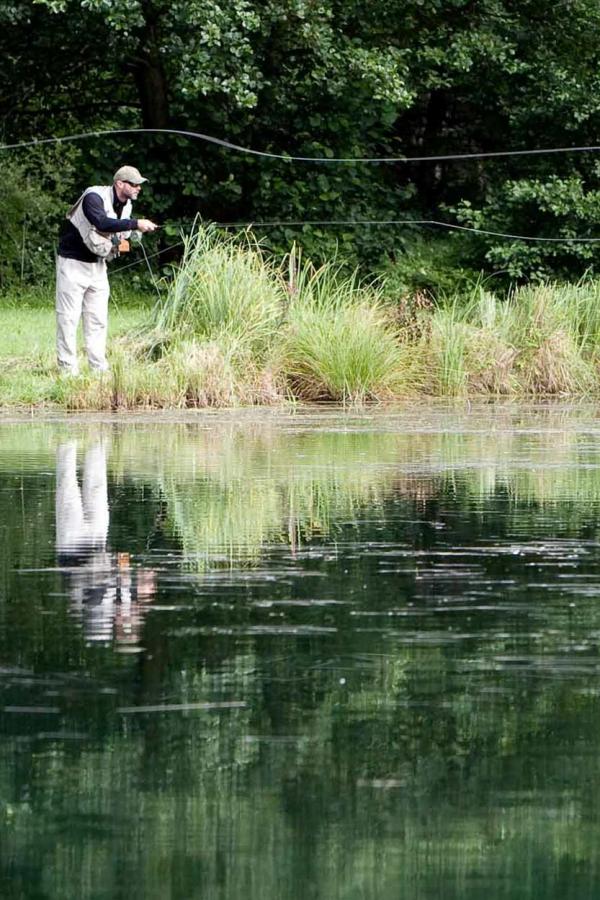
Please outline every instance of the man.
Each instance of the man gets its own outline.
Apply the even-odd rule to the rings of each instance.
[[[153,232],[157,227],[151,220],[131,218],[132,201],[137,199],[143,183],[147,181],[135,167],[125,165],[118,169],[114,176],[112,185],[89,187],[70,210],[59,242],[57,262],[56,301],[57,331],[57,357],[60,370],[65,374],[78,375],[78,367],[76,339],[79,321],[82,316],[85,346],[90,369],[99,372],[107,371],[106,348],[109,289],[107,270],[107,261],[117,256],[119,243],[127,239],[132,231]]]

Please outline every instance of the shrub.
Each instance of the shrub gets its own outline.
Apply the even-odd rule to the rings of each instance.
[[[292,296],[281,350],[280,363],[295,395],[305,400],[328,400],[357,401],[383,398],[413,392],[417,357],[401,344],[391,322],[391,318],[375,288],[360,287],[356,275],[344,279],[334,264],[315,270],[309,265],[300,266],[296,280],[292,287]]]
[[[19,152],[19,156],[2,154],[2,176],[0,186],[0,289],[5,290],[18,283],[48,280],[52,277],[60,221],[75,198],[71,196],[71,183],[79,152],[77,148],[59,145],[52,147],[41,147]]]
[[[382,287],[385,296],[396,302],[415,294],[426,294],[433,298],[467,291],[478,280],[479,274],[470,257],[470,239],[463,235],[450,235],[445,237],[415,238],[406,243],[403,249],[395,251],[391,260],[381,269]]]
[[[480,229],[534,237],[563,238],[564,241],[533,242],[482,235],[478,240],[487,264],[505,272],[511,281],[528,279],[542,281],[550,277],[572,277],[573,272],[598,266],[600,259],[600,247],[598,243],[573,243],[568,240],[576,236],[596,238],[600,217],[600,191],[591,187],[581,175],[574,174],[564,177],[553,175],[543,179],[529,179],[507,180],[490,191],[480,207],[476,209],[467,199],[451,210],[462,224]]]
[[[154,318],[154,331],[168,341],[193,337],[206,341],[226,341],[235,352],[242,355],[247,352],[262,358],[271,347],[282,317],[284,296],[283,287],[276,269],[269,264],[249,234],[234,236],[226,234],[214,227],[199,224],[194,227],[190,235],[185,238],[183,258],[168,288],[165,300],[157,306]]]

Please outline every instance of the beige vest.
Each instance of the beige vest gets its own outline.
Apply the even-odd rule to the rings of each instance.
[[[92,225],[83,212],[82,205],[84,197],[89,193],[96,193],[101,197],[106,215],[111,218],[118,218],[113,206],[113,185],[106,186],[92,186],[85,191],[69,211],[66,216],[77,229],[80,234],[85,245],[92,252],[102,258],[109,260],[115,257],[118,253],[116,246],[112,241],[113,235],[118,238],[128,238],[131,232],[127,231],[109,234],[100,232]],[[130,218],[132,209],[131,201],[127,200],[123,208],[120,218]]]

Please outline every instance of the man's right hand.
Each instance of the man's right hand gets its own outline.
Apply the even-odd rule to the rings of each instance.
[[[158,225],[151,221],[147,219],[137,219],[137,230],[143,233],[152,232],[158,228]]]

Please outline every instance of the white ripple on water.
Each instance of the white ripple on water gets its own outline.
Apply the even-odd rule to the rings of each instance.
[[[480,568],[475,569],[465,566],[455,565],[457,566],[439,566],[428,568],[418,568],[415,572],[415,580],[419,581],[462,578],[467,579],[477,579],[483,574]]]
[[[356,787],[371,788],[381,790],[386,790],[397,789],[406,787],[410,782],[406,779],[384,778],[365,779],[361,778],[356,781]]]
[[[387,626],[377,627],[353,628],[354,633],[371,633],[380,634],[383,638],[391,640],[400,645],[438,646],[445,644],[453,644],[476,637],[476,633],[470,632],[456,632],[449,629],[445,631],[410,632],[403,630],[394,630]]]
[[[89,734],[84,733],[56,731],[57,732],[40,732],[36,735],[36,739],[43,740],[55,740],[70,741],[68,740],[81,741],[89,739]]]
[[[198,635],[274,635],[278,634],[298,636],[336,633],[338,629],[334,627],[303,625],[294,626],[278,625],[258,625],[254,626],[192,626],[169,630],[168,635],[179,637]]]
[[[127,707],[121,707],[117,708],[117,712],[123,715],[131,714],[144,713],[178,712],[183,711],[205,711],[225,709],[242,709],[247,707],[246,701],[221,701],[219,702],[204,702],[173,704],[162,704]]]
[[[516,654],[514,655],[497,655],[485,660],[481,659],[465,661],[464,671],[495,672],[536,675],[534,676],[567,677],[600,673],[600,661],[597,656],[559,656]]]
[[[252,602],[250,605],[255,608],[270,608],[275,606],[292,607],[309,607],[336,606],[341,606],[350,605],[351,601],[331,599],[324,598],[320,599],[313,598],[311,599],[287,599],[259,600]]]

